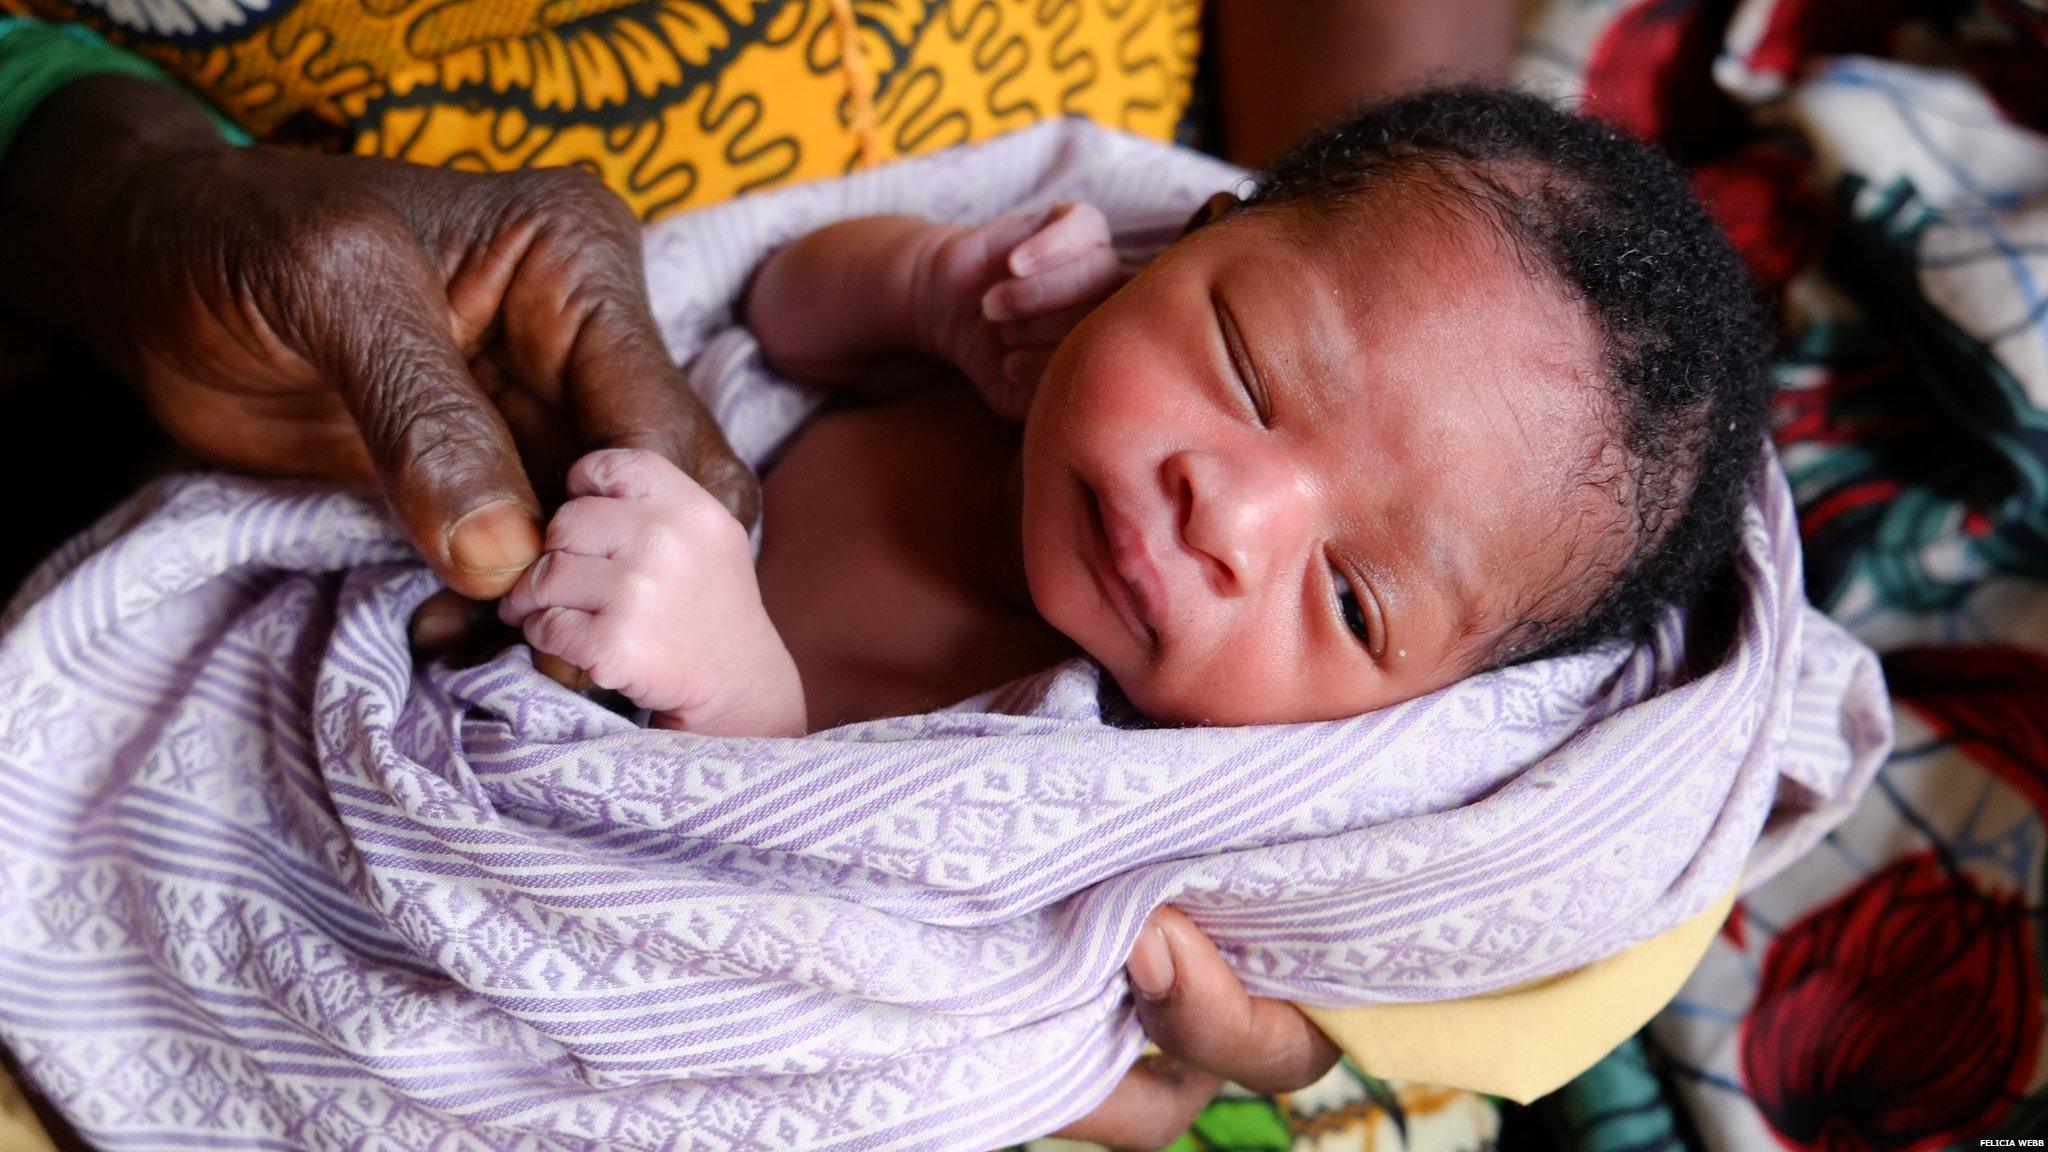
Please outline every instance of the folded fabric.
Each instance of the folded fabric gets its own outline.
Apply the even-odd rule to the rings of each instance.
[[[1152,729],[1086,661],[1073,661],[937,713],[860,723],[794,740],[731,740],[644,729],[539,677],[517,647],[477,667],[415,666],[405,640],[408,613],[436,587],[375,503],[357,495],[199,474],[158,484],[46,564],[10,611],[0,645],[0,1034],[88,1140],[110,1147],[880,1148],[978,1148],[1044,1133],[1086,1112],[1111,1088],[1141,1043],[1120,966],[1148,910],[1172,901],[1215,937],[1255,992],[1331,1006],[1444,1000],[1495,991],[1583,966],[1691,918],[1809,844],[1853,800],[1890,738],[1875,661],[1802,600],[1796,523],[1780,474],[1770,471],[1748,516],[1731,620],[1667,623],[1646,644],[1498,670],[1391,709],[1338,723],[1226,729]],[[1158,242],[1196,200],[1238,174],[1182,152],[1070,123],[959,153],[687,216],[649,235],[650,278],[664,330],[749,457],[763,460],[815,399],[765,378],[729,308],[746,271],[770,246],[832,217],[888,210],[980,218],[1056,197],[1092,199],[1136,242]]]

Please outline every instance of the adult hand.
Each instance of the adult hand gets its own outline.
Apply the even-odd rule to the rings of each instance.
[[[420,553],[455,591],[476,599],[502,595],[541,551],[541,495],[553,496],[570,462],[590,448],[647,448],[677,463],[746,523],[758,512],[758,489],[670,362],[648,309],[636,218],[591,175],[563,169],[487,175],[423,168],[385,160],[225,146],[184,95],[165,85],[106,75],[70,84],[40,106],[0,165],[0,213],[11,222],[0,242],[0,302],[82,338],[126,376],[172,440],[213,463],[265,474],[318,477],[380,486]]]
[[[1339,1059],[1339,1049],[1290,1003],[1250,995],[1213,943],[1182,912],[1160,907],[1149,918],[1126,964],[1142,1024],[1162,1053],[1142,1059],[1092,1113],[1054,1135],[1100,1143],[1118,1149],[1158,1149],[1174,1141],[1214,1097],[1225,1079],[1264,1094],[1297,1090],[1319,1079]]]

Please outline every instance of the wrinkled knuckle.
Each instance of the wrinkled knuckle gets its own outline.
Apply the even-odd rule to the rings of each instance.
[[[491,443],[497,432],[478,406],[458,397],[414,394],[419,382],[402,365],[382,374],[370,384],[371,403],[365,421],[377,429],[375,439],[389,462],[414,475],[435,477],[446,482],[462,482],[476,472],[480,446]]]
[[[531,192],[557,220],[571,220],[607,232],[636,231],[639,221],[626,201],[610,188],[601,177],[585,168],[567,166],[536,170],[532,175],[535,186]]]
[[[373,268],[386,262],[397,249],[418,243],[408,228],[389,208],[374,200],[354,195],[334,194],[317,201],[283,230],[282,242],[288,257],[305,268]]]
[[[575,200],[594,197],[597,193],[605,190],[603,180],[587,169],[571,165],[527,169],[519,174],[520,190],[523,194],[556,207]]]

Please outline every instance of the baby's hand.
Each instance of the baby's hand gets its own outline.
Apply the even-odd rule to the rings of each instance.
[[[533,647],[586,669],[595,684],[620,692],[654,713],[656,725],[715,735],[801,735],[806,727],[802,690],[793,661],[763,608],[745,530],[717,499],[665,458],[649,451],[612,448],[578,459],[566,478],[570,499],[548,522],[544,552],[500,603],[500,617],[522,631]]]
[[[933,252],[927,283],[931,292],[930,313],[941,320],[938,344],[975,385],[993,410],[1021,422],[1054,349],[1086,314],[1129,279],[1111,247],[1108,224],[1098,209],[1083,203],[1062,203],[1045,212],[1006,218],[948,236]]]

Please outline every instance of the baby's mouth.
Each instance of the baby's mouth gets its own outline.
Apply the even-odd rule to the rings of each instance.
[[[1112,509],[1105,508],[1097,491],[1084,483],[1091,530],[1088,543],[1088,560],[1104,596],[1132,631],[1152,647],[1158,645],[1158,601],[1156,576],[1143,547],[1142,537]]]

